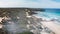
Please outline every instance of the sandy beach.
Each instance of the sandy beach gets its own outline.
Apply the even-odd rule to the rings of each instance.
[[[47,27],[57,34],[60,34],[60,26],[56,24],[52,21],[47,21],[49,22],[44,21],[40,22],[45,26]]]
[[[42,17],[35,16],[35,17],[40,18],[42,18],[41,24],[42,22],[43,26],[47,27],[51,30],[56,34],[60,34],[60,25],[58,23],[60,22],[56,21],[51,21],[51,19]]]

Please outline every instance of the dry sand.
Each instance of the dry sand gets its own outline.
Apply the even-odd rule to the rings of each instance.
[[[54,23],[54,21],[49,21],[47,22],[45,21],[40,22],[45,26],[49,28],[54,32],[57,34],[60,34],[60,26]]]
[[[47,27],[54,32],[56,33],[54,34],[60,34],[60,25],[58,24],[56,24],[58,23],[54,21],[50,21],[51,19],[43,17],[32,15],[35,16],[37,19],[38,17],[43,19],[43,21],[41,22],[43,25],[43,26]]]

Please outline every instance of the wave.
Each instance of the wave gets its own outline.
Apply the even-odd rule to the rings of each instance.
[[[57,25],[59,23],[60,25],[60,13],[52,12],[36,12],[39,13],[34,15],[39,18],[39,17],[46,20],[50,20],[57,21]]]

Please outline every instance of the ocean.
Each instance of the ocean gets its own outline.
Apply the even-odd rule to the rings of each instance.
[[[52,31],[56,33],[54,34],[60,34],[60,9],[45,9],[45,11],[39,11],[35,12],[38,13],[33,15],[39,18],[42,18],[42,21],[39,23],[41,23],[46,27],[50,29]],[[43,19],[44,19],[44,20],[43,21]]]
[[[42,12],[38,11],[37,13],[39,14],[35,14],[36,16],[44,18],[51,20],[54,19],[56,22],[57,20],[59,24],[60,22],[60,9],[44,9],[46,10]]]
[[[60,19],[60,9],[45,9],[45,11],[43,12],[38,11],[40,12],[36,12],[39,13],[34,15],[41,17],[52,18],[56,19],[54,18],[59,19]]]

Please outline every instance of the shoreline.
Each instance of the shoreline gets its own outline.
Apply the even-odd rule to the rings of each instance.
[[[52,30],[53,32],[55,32],[56,34],[60,34],[60,25],[56,24],[55,21],[51,21],[51,19],[46,18],[45,19],[42,17],[43,21],[41,21],[42,24]],[[34,16],[38,18],[40,18],[38,16]],[[40,17],[41,18],[41,17]]]

